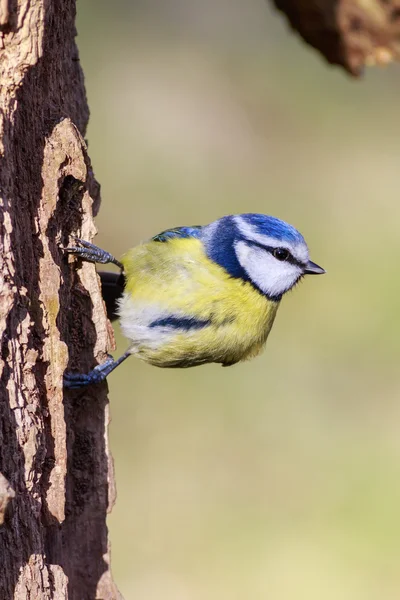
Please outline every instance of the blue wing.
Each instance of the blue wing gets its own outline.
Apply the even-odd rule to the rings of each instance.
[[[201,235],[202,226],[187,226],[185,227],[178,227],[166,230],[153,237],[151,241],[162,242],[166,242],[170,239],[177,238],[188,238],[192,237],[195,238],[199,238]]]

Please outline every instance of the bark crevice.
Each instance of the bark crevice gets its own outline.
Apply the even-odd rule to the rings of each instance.
[[[15,0],[0,4],[0,326],[1,351],[0,374],[0,471],[9,484],[4,493],[0,477],[0,514],[5,516],[0,532],[0,598],[111,599],[119,597],[110,573],[106,515],[114,500],[113,466],[106,444],[109,417],[106,385],[80,393],[64,393],[62,386],[63,371],[68,367],[89,368],[102,358],[111,345],[97,275],[92,264],[79,264],[61,251],[73,233],[91,240],[95,232],[92,209],[99,206],[99,187],[93,176],[84,136],[88,115],[83,79],[75,43],[75,0]]]

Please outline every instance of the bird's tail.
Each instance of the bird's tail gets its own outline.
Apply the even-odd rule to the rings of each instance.
[[[102,296],[106,306],[107,314],[108,317],[112,322],[118,318],[117,309],[117,302],[123,293],[125,285],[125,278],[122,273],[104,272],[98,272],[101,281],[102,291]]]

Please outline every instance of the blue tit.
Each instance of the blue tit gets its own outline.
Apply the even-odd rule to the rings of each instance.
[[[294,227],[279,219],[261,214],[243,214],[225,216],[206,226],[179,227],[167,230],[130,250],[118,261],[110,254],[83,240],[77,240],[77,246],[65,250],[84,259],[95,262],[116,264],[121,270],[121,276],[102,274],[103,292],[108,300],[110,312],[115,312],[120,321],[122,331],[129,341],[129,350],[117,360],[110,358],[87,374],[67,373],[64,380],[67,387],[76,388],[101,381],[124,360],[132,354],[152,365],[160,367],[189,367],[210,363],[218,363],[228,366],[258,355],[264,346],[274,321],[282,297],[307,274],[323,274],[325,270],[311,261],[307,245],[303,237]]]

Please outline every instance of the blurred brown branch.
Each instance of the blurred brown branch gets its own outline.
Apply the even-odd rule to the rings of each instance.
[[[306,42],[320,51],[323,56],[331,63],[341,65],[352,75],[357,76],[362,73],[364,66],[375,65],[385,65],[400,58],[400,0],[274,0],[274,5],[286,15],[293,29],[297,30]]]
[[[83,137],[88,119],[88,109],[75,40],[75,0],[17,0],[0,4],[0,232],[0,324],[1,346],[0,381],[0,563],[0,599],[49,598],[61,600],[117,599],[119,595],[110,575],[106,518],[114,497],[113,469],[107,442],[108,408],[105,385],[83,394],[64,394],[62,384],[63,372],[67,366],[93,366],[95,359],[103,356],[109,343],[107,324],[94,266],[83,264],[77,281],[75,265],[71,268],[60,249],[74,231],[89,239],[94,232],[91,208],[99,202],[99,188],[94,179]]]

